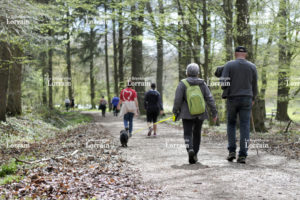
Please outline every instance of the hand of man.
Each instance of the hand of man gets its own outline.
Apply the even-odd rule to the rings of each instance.
[[[160,112],[160,115],[163,115],[164,113],[164,111],[162,109]]]
[[[252,107],[254,105],[255,101],[253,99],[252,103]]]
[[[213,122],[216,123],[217,121],[217,116],[213,118]]]
[[[139,111],[138,107],[137,110],[137,116],[140,114]]]

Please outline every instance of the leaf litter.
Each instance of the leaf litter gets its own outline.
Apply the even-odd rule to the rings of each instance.
[[[65,132],[59,132],[56,137],[42,141],[39,144],[31,145],[30,150],[38,159],[34,161],[28,161],[18,170],[17,174],[24,177],[21,181],[4,185],[0,185],[0,199],[26,199],[30,198],[35,199],[133,199],[159,199],[162,195],[162,190],[152,185],[143,183],[141,175],[137,169],[133,169],[123,157],[119,150],[120,146],[117,139],[112,137],[99,123],[90,123]],[[41,161],[31,165],[26,163],[34,162]]]

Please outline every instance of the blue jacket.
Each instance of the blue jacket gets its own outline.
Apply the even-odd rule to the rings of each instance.
[[[111,102],[113,105],[113,106],[117,106],[119,102],[120,98],[119,100],[119,97],[114,97]]]

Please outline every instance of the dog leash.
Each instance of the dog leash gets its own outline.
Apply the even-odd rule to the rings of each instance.
[[[174,115],[172,116],[167,118],[159,121],[153,124],[154,125],[167,121],[171,119],[173,119],[174,122],[176,118],[176,116]],[[150,126],[145,127],[147,128],[142,128],[137,130],[132,133],[133,134],[137,133],[141,131],[149,128]]]

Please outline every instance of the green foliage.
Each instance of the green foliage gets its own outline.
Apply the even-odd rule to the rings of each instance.
[[[11,163],[1,165],[0,168],[0,177],[5,177],[6,175],[10,175],[16,173],[17,169],[17,164],[14,162],[9,162]]]

